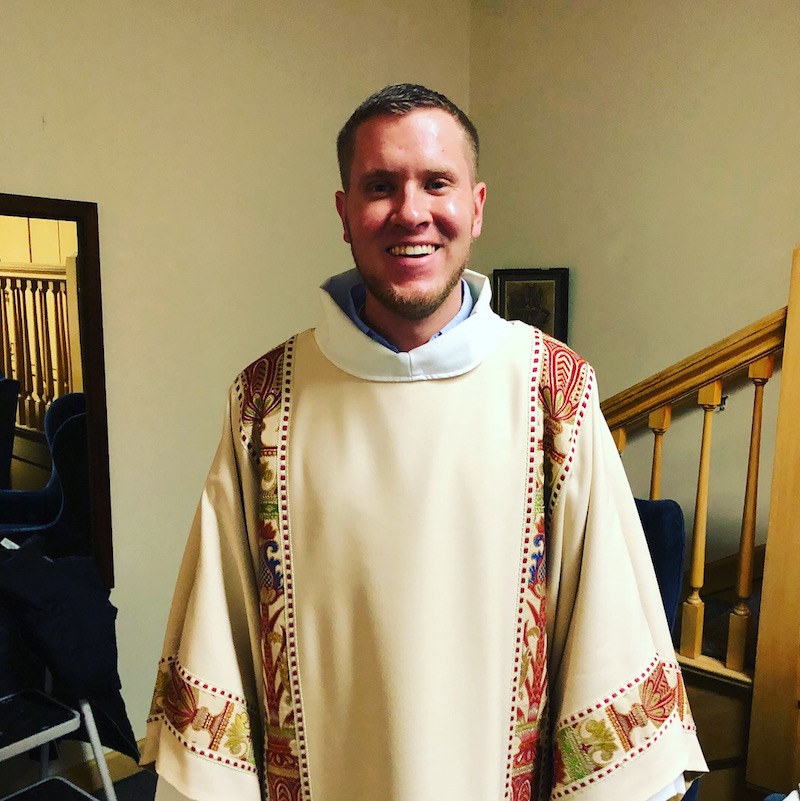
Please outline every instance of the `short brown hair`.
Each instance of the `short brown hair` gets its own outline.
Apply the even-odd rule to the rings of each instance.
[[[358,106],[340,131],[337,138],[337,153],[340,175],[343,189],[348,192],[351,165],[354,158],[356,131],[367,120],[383,116],[402,116],[418,109],[427,108],[442,109],[456,120],[464,132],[472,154],[473,180],[477,172],[479,152],[479,139],[477,129],[464,112],[445,96],[418,84],[403,83],[387,86],[373,94]]]

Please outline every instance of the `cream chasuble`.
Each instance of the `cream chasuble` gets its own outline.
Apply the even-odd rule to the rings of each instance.
[[[448,801],[648,798],[685,772],[704,768],[644,538],[619,458],[601,414],[592,369],[565,346],[522,324],[508,324],[489,311],[486,280],[466,274],[477,300],[472,316],[453,330],[408,354],[395,354],[360,333],[326,293],[324,323],[275,349],[242,372],[231,390],[229,420],[191,532],[170,618],[143,758],[180,792],[199,801]]]

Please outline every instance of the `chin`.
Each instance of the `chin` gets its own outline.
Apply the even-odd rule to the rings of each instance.
[[[386,308],[392,311],[399,316],[410,321],[418,321],[426,318],[434,314],[445,304],[460,281],[460,273],[454,281],[439,287],[414,289],[410,288],[400,289],[389,287],[384,292],[375,292],[371,290],[376,299]]]

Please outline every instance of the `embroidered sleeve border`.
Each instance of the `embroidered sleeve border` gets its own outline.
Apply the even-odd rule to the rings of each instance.
[[[555,786],[551,798],[562,798],[604,778],[649,749],[675,724],[686,730],[694,730],[694,724],[689,713],[685,690],[679,666],[655,657],[643,672],[626,684],[591,706],[564,718],[556,725],[554,738],[555,762]]]
[[[251,711],[241,696],[190,674],[174,656],[160,660],[158,677],[148,723],[160,722],[181,745],[192,753],[228,767],[253,774],[257,773],[251,729]]]

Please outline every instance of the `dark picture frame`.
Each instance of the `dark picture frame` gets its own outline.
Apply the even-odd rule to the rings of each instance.
[[[531,268],[513,269],[495,269],[492,274],[493,303],[495,311],[507,320],[518,320],[534,326],[566,344],[568,331],[569,267],[535,269]]]

